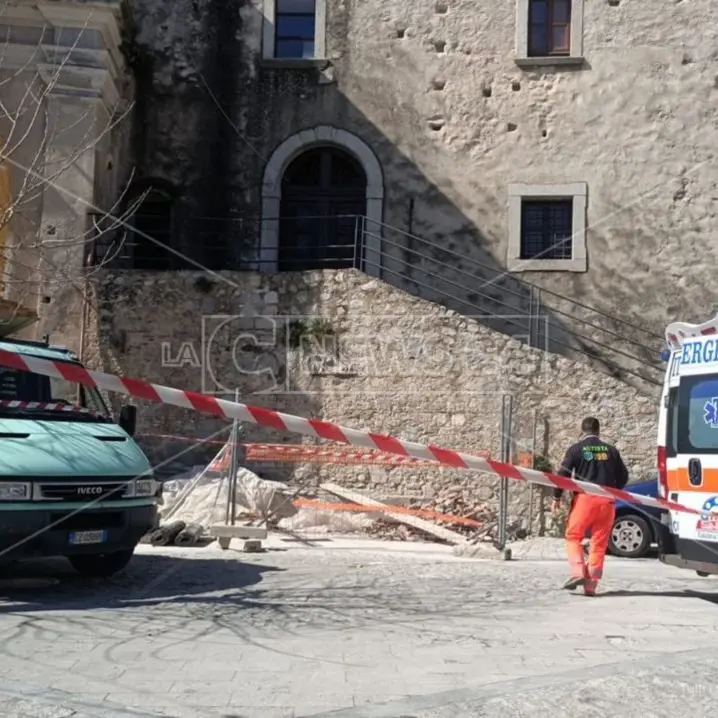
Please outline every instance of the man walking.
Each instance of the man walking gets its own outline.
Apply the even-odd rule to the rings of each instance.
[[[568,518],[565,536],[571,576],[563,587],[571,591],[583,585],[585,595],[594,596],[603,572],[603,566],[615,516],[615,500],[589,494],[574,493]],[[574,474],[574,478],[601,486],[623,489],[628,481],[628,471],[617,449],[600,438],[600,424],[596,418],[588,417],[581,422],[582,437],[569,448],[557,474],[566,478]],[[585,563],[582,543],[587,531],[591,532],[588,567]],[[558,511],[563,490],[554,489],[553,511]]]

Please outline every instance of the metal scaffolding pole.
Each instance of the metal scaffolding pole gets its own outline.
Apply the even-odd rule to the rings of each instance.
[[[229,443],[230,458],[229,467],[227,504],[225,515],[225,523],[234,526],[236,522],[236,490],[238,470],[241,457],[241,447],[239,446],[240,430],[240,424],[238,420],[234,418],[232,426]],[[235,389],[235,402],[239,402],[239,391]]]
[[[511,462],[512,411],[513,409],[513,396],[507,394],[502,396],[501,422],[500,426],[501,438],[501,461],[507,463]],[[508,504],[509,479],[501,477],[500,482],[499,499],[498,534],[496,546],[498,550],[504,550],[507,542]]]

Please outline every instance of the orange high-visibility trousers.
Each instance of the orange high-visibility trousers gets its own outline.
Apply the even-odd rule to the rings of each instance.
[[[602,578],[604,561],[615,517],[615,502],[609,499],[587,494],[575,494],[573,498],[565,535],[569,562],[572,576],[586,579],[586,591],[595,591],[598,581]],[[582,541],[589,530],[591,534],[588,566],[585,565]]]

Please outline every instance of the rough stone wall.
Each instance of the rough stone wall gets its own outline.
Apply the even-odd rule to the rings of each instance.
[[[529,272],[529,279],[660,334],[670,319],[704,319],[713,301],[709,272],[717,254],[712,237],[718,177],[713,160],[716,143],[714,37],[718,9],[712,0],[670,3],[659,12],[647,3],[584,2],[584,66],[519,68],[515,63],[516,4],[454,0],[442,3],[389,0],[327,0],[327,69],[287,68],[261,62],[262,1],[242,0],[221,4],[204,0],[136,0],[132,4],[135,29],[131,44],[138,96],[135,151],[144,173],[174,182],[184,193],[177,210],[177,246],[195,259],[208,261],[208,246],[231,269],[257,244],[263,171],[273,151],[284,140],[302,130],[326,124],[353,132],[371,147],[381,163],[384,179],[386,236],[398,245],[407,241],[401,231],[410,231],[467,257],[448,261],[475,278],[481,293],[465,292],[456,308],[464,313],[525,314],[530,306],[524,276],[494,277],[505,265],[507,246],[507,187],[510,182],[545,183],[584,181],[588,183],[588,273]],[[632,330],[544,294],[544,310],[560,309],[628,335]],[[442,276],[455,279],[457,271],[443,267],[419,290],[423,297],[438,299]],[[661,340],[641,334],[651,359]],[[574,321],[554,314],[554,333]],[[615,344],[619,339],[601,333],[602,344]],[[211,222],[188,221],[199,216],[218,218]],[[623,350],[634,354],[640,349],[624,342]],[[582,333],[591,338],[597,331],[583,325]]]
[[[213,392],[231,399],[236,388],[244,402],[445,447],[500,455],[500,415],[504,394],[513,397],[512,456],[531,451],[536,421],[536,452],[556,464],[576,436],[581,417],[591,413],[602,419],[606,437],[618,443],[634,479],[647,478],[654,466],[656,403],[626,385],[580,364],[530,348],[446,309],[413,297],[353,270],[270,275],[227,272],[210,282],[200,272],[165,275],[130,272],[97,274],[94,287],[98,309],[87,337],[93,366],[175,387]],[[311,486],[323,479],[370,492],[374,496],[428,497],[451,486],[483,500],[495,501],[497,480],[467,472],[442,469],[393,469],[311,465],[269,464],[252,466],[266,476]],[[226,438],[227,422],[180,409],[144,404],[139,412],[140,439],[154,461],[197,463],[208,460],[218,447],[195,449],[189,444],[146,435],[161,434],[195,438]],[[303,438],[249,425],[243,427],[244,440],[301,443]],[[528,491],[522,485],[511,485],[512,516],[515,521],[527,513]]]
[[[507,185],[511,182],[542,183],[585,181],[588,185],[588,270],[587,274],[531,273],[529,278],[662,332],[667,320],[679,316],[700,320],[708,310],[704,291],[717,250],[712,239],[718,175],[713,157],[718,134],[714,105],[707,99],[716,92],[714,34],[704,30],[718,21],[718,7],[709,0],[669,4],[659,12],[650,4],[622,2],[619,6],[588,0],[584,3],[584,68],[515,66],[516,3],[476,3],[469,0],[442,2],[357,2],[349,4],[348,42],[329,44],[346,52],[338,62],[338,84],[347,99],[384,138],[370,141],[382,158],[388,190],[387,222],[404,228],[408,196],[417,196],[413,227],[419,235],[458,240],[463,251],[479,243],[496,263],[503,264],[506,254]],[[691,255],[707,258],[702,268],[694,266]],[[439,53],[436,42],[447,43]]]
[[[246,215],[245,185],[256,184],[257,180],[245,174],[244,163],[247,146],[254,142],[254,131],[249,131],[245,99],[258,93],[251,83],[253,58],[245,51],[245,15],[248,5],[240,0],[217,3],[212,0],[180,0],[173,2],[150,0],[134,0],[127,24],[125,54],[135,79],[136,98],[132,158],[138,167],[138,177],[163,180],[174,187],[179,197],[175,207],[173,228],[175,245],[184,255],[204,264],[231,266],[241,246],[236,240],[237,224],[231,219]]]

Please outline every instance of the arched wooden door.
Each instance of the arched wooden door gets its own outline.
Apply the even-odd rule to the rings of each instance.
[[[360,227],[360,217],[366,214],[366,200],[367,178],[362,166],[351,154],[334,147],[320,147],[301,153],[286,169],[282,181],[279,232],[278,271],[304,271],[314,269],[334,269],[354,267],[355,245]]]

